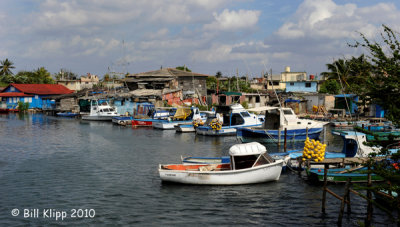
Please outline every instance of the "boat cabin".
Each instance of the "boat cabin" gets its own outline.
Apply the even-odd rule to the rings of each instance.
[[[226,106],[217,106],[216,109],[216,114],[218,114],[222,115],[222,126],[230,126],[241,125],[245,124],[245,123],[248,118],[252,118],[252,115],[240,104],[232,104],[234,105]]]
[[[233,145],[229,150],[229,154],[231,157],[231,169],[234,170],[244,169],[251,168],[261,165],[263,165],[275,162],[273,158],[266,153],[266,147],[257,142],[250,142],[252,143],[239,144]]]

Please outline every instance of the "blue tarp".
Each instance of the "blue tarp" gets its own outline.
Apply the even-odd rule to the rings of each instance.
[[[285,103],[288,102],[294,102],[298,103],[302,102],[299,100],[291,99],[287,99],[286,98]]]

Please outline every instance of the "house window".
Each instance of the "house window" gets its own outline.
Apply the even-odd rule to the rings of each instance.
[[[291,81],[290,86],[294,86],[294,83],[292,82]]]
[[[28,97],[27,99],[26,97],[26,101],[30,103],[32,103],[32,97]]]
[[[305,87],[310,88],[311,87],[311,83],[305,83]]]
[[[15,91],[15,87],[10,87],[10,91],[13,92]]]
[[[35,99],[39,99],[38,95],[35,95]]]

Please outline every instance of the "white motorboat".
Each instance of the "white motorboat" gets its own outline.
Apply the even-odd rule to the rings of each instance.
[[[275,160],[268,155],[264,146],[256,142],[243,144],[236,144],[229,149],[229,152],[231,163],[207,164],[195,164],[191,165],[179,164],[159,164],[159,174],[162,181],[187,184],[221,185],[230,185],[249,184],[260,183],[279,180],[282,169],[283,160]]]
[[[107,101],[91,100],[90,114],[82,115],[82,119],[84,120],[103,121],[111,121],[113,117],[115,117],[119,116],[115,108],[110,106]]]

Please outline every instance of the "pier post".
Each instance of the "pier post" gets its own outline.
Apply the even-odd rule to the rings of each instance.
[[[322,213],[325,213],[326,201],[327,184],[327,175],[329,167],[329,164],[324,164],[324,183],[323,188],[322,205]]]
[[[284,152],[288,151],[287,150],[287,128],[285,128],[284,131]]]
[[[365,226],[371,226],[372,215],[373,211],[372,200],[372,193],[370,189],[371,185],[372,187],[371,170],[371,165],[372,164],[368,163],[368,181],[367,188],[368,186],[367,193],[367,199],[368,203],[367,208],[367,217],[365,221]]]
[[[279,126],[278,133],[278,152],[280,152],[280,148],[281,136],[281,129]]]
[[[326,143],[326,126],[323,126],[323,143],[327,144]]]
[[[351,179],[352,178],[348,178],[345,187],[345,192],[343,197],[342,197],[340,209],[337,225],[338,227],[342,226],[342,217],[343,219],[344,207],[347,200],[348,202],[348,204],[347,205],[349,210],[350,205],[349,196],[349,190]]]
[[[308,136],[308,127],[306,127],[306,139]]]

